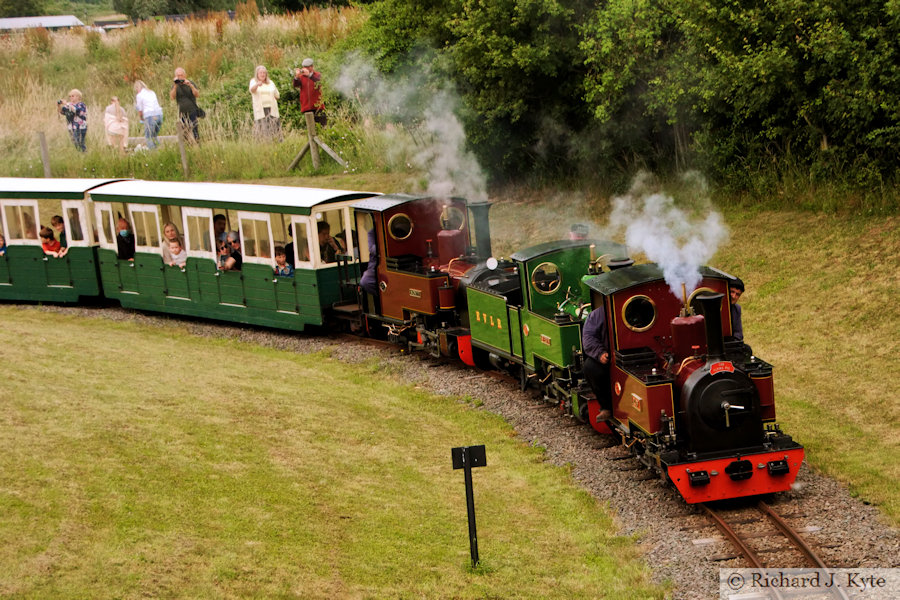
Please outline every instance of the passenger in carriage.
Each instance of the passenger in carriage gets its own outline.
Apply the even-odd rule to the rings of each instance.
[[[292,268],[295,267],[295,255],[294,251],[295,245],[294,246],[292,226],[290,223],[287,227],[287,233],[293,239],[284,246],[286,261]],[[276,260],[277,258],[277,249],[276,247]]]
[[[131,229],[130,225],[124,217],[119,217],[117,224],[117,234],[116,238],[118,254],[118,258],[122,260],[134,261],[136,241]]]
[[[227,236],[226,230],[227,222],[227,217],[223,214],[216,214],[213,219],[214,237],[216,241],[225,241]]]
[[[58,235],[61,248],[59,255],[60,257],[65,256],[68,250],[67,241],[64,222],[61,216],[56,215],[51,218],[51,225],[56,231]]]
[[[601,306],[592,311],[585,322],[582,334],[582,343],[584,356],[583,373],[600,406],[600,411],[595,418],[598,423],[612,418],[612,402],[610,390],[609,343],[605,308]]]
[[[42,227],[40,231],[40,237],[44,253],[49,256],[58,257],[60,256],[61,246],[59,241],[55,239],[53,231],[47,227]]]
[[[240,238],[238,232],[232,231],[227,236],[227,245],[230,249],[229,255],[225,262],[223,269],[231,271],[240,271],[242,268],[242,255]]]
[[[174,223],[168,221],[164,226],[164,235],[161,243],[163,263],[171,265],[173,261],[173,257],[170,251],[170,243],[176,241],[183,250],[185,246],[183,239]]]
[[[178,239],[174,239],[169,241],[166,249],[169,255],[169,261],[166,263],[171,266],[175,266],[183,268],[186,267],[187,253],[182,244]]]
[[[321,260],[326,263],[336,262],[338,254],[343,253],[344,249],[341,245],[341,241],[330,236],[330,225],[325,221],[318,221],[317,226]]]
[[[218,270],[224,270],[226,262],[230,255],[230,249],[226,239],[217,239],[217,254],[216,265]]]
[[[5,256],[6,250],[6,244],[4,236],[0,232],[0,256]]]
[[[274,268],[274,273],[276,277],[294,277],[294,266],[287,262],[286,251],[285,247],[279,245],[275,247],[274,252],[276,264]]]

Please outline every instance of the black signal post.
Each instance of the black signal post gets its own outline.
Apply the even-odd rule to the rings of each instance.
[[[458,447],[451,449],[453,469],[464,469],[467,505],[471,560],[473,568],[477,566],[479,560],[476,527],[472,478],[471,468],[485,466],[486,462],[485,445],[479,446]]]

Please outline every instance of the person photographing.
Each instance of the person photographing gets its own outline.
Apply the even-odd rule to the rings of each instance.
[[[193,136],[193,140],[199,142],[199,130],[198,126],[201,111],[195,99],[199,96],[199,91],[195,84],[187,78],[185,70],[181,67],[175,68],[173,84],[170,90],[170,98],[176,101],[179,111],[179,116],[185,128],[185,137],[187,137],[187,131],[190,130]]]

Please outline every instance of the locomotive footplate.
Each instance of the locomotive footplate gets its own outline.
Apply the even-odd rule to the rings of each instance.
[[[729,498],[758,495],[789,490],[795,480],[804,456],[804,449],[798,445],[794,448],[749,454],[735,455],[728,457],[665,465],[668,477],[688,503],[706,502]]]

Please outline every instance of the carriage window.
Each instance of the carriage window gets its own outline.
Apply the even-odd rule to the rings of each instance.
[[[622,310],[623,319],[626,326],[633,331],[637,332],[641,332],[645,331],[651,327],[655,321],[656,314],[655,309],[655,305],[649,297],[642,295],[630,297],[625,303]]]
[[[116,231],[111,209],[102,209],[101,211],[102,229],[106,242],[112,244],[117,240],[115,239]]]
[[[188,242],[188,251],[199,251],[212,252],[210,236],[210,222],[211,220],[209,216],[200,216],[188,215],[186,218],[186,223]]]
[[[272,258],[272,246],[268,220],[245,218],[241,218],[242,234],[242,247],[244,255],[249,257]]]
[[[549,262],[545,262],[537,266],[532,274],[531,281],[535,290],[543,294],[550,294],[556,291],[560,287],[561,277],[557,266]]]
[[[83,232],[81,220],[79,211],[77,207],[68,207],[66,210],[66,219],[68,222],[67,236],[69,241],[84,241],[85,237]]]
[[[292,224],[293,238],[293,250],[295,253],[295,264],[302,262],[310,262],[310,257],[309,240],[307,223],[296,221]]]
[[[388,223],[388,229],[391,237],[398,241],[407,239],[411,235],[413,228],[413,223],[408,215],[402,213],[392,216]]]
[[[150,208],[131,206],[131,209],[133,221],[132,225],[136,240],[136,245],[140,247],[152,247],[157,250],[160,245],[160,240],[156,207]]]
[[[350,246],[348,242],[348,228],[345,221],[345,209],[336,209],[315,214],[316,224],[316,229],[314,233],[316,240],[314,245],[318,245],[321,262],[332,263],[336,261],[336,255],[345,254]],[[334,244],[325,240],[329,237],[333,238]],[[324,230],[327,223],[327,236]]]
[[[444,230],[455,230],[462,229],[465,223],[464,214],[460,209],[455,206],[445,205],[441,215],[441,225]]]
[[[702,314],[699,308],[699,304],[695,301],[697,297],[702,294],[713,294],[718,293],[710,288],[706,287],[701,287],[692,292],[688,299],[688,304],[692,309],[694,314],[698,315]]]
[[[27,239],[36,240],[38,236],[37,225],[36,210],[34,206],[12,205],[6,205],[4,213],[10,239]]]

